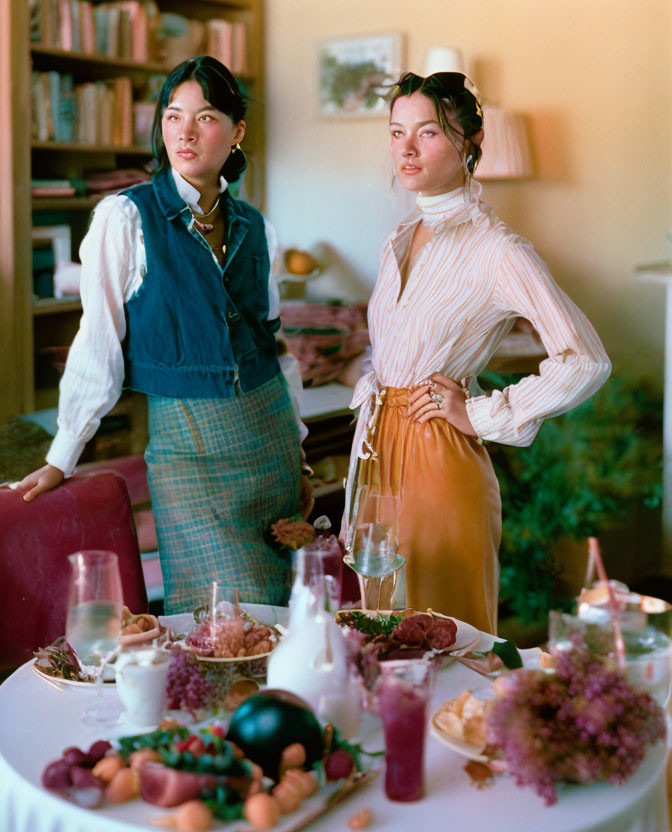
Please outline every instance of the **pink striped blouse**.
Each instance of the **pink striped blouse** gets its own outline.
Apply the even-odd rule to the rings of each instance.
[[[469,418],[479,438],[525,447],[533,441],[544,419],[568,411],[592,395],[607,379],[612,368],[599,338],[586,317],[555,282],[531,244],[495,216],[491,208],[480,200],[480,184],[473,182],[470,197],[463,187],[438,197],[418,197],[418,209],[391,232],[382,250],[379,276],[369,306],[368,316],[372,347],[372,371],[362,376],[355,388],[351,408],[363,406],[357,431],[362,455],[361,440],[375,394],[381,386],[410,388],[437,371],[458,382],[481,373],[519,315],[529,320],[536,328],[549,356],[540,363],[539,372],[491,395],[477,395],[466,401]],[[405,265],[415,229],[420,221],[436,227],[433,238],[423,247],[400,298],[400,268]]]

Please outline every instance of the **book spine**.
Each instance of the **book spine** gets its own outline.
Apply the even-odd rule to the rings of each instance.
[[[49,87],[49,95],[51,116],[53,127],[53,137],[55,141],[59,142],[63,141],[62,136],[62,130],[60,122],[60,99],[61,95],[60,84],[61,79],[59,73],[54,71],[48,71]]]
[[[107,55],[107,22],[108,10],[105,5],[97,5],[94,9],[94,25],[95,53],[99,55]]]
[[[105,123],[105,103],[107,88],[105,81],[97,81],[95,84],[95,144],[108,144]]]
[[[107,145],[114,145],[114,126],[115,104],[115,98],[114,91],[109,84],[105,84],[105,93],[103,101],[102,125],[103,143]]]
[[[56,47],[60,45],[60,0],[49,0],[48,7],[49,5],[49,41],[48,46],[52,47]]]
[[[132,56],[132,39],[131,18],[129,9],[123,7],[119,9],[119,49],[118,56],[125,59],[130,59]]]
[[[74,89],[73,76],[68,73],[61,76],[60,107],[59,111],[60,141],[71,143],[75,138],[75,112]]]
[[[73,47],[73,36],[71,10],[70,0],[60,0],[58,7],[59,11],[59,42],[58,44],[61,49],[71,51]]]
[[[39,72],[33,72],[31,76],[32,98],[32,137],[38,141],[48,141],[49,137],[47,121],[46,107],[44,87]]]
[[[107,17],[107,30],[106,53],[107,57],[117,57],[119,54],[119,8],[116,6],[109,6]]]
[[[75,128],[76,142],[80,144],[85,144],[84,125],[84,113],[85,109],[84,104],[84,84],[80,84],[75,87],[75,113],[76,117],[75,124]]]
[[[82,51],[87,54],[94,54],[96,46],[95,41],[94,16],[93,4],[88,0],[83,0],[80,4],[80,38]]]
[[[49,74],[45,72],[46,73],[40,73],[40,81],[42,88],[42,100],[44,104],[46,135],[46,139],[47,141],[55,139],[53,121],[51,110],[51,94]]]
[[[233,23],[232,41],[233,39],[232,72],[237,75],[245,75],[247,71],[246,44],[246,24],[240,20]]]
[[[79,0],[70,0],[70,12],[72,48],[73,51],[81,52],[80,29],[80,7]]]

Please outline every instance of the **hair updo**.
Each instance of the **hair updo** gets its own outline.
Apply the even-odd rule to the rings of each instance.
[[[471,138],[483,129],[483,115],[481,106],[476,96],[467,86],[470,82],[466,76],[458,72],[438,72],[426,77],[407,72],[400,77],[390,93],[390,112],[398,98],[420,92],[433,102],[439,125],[446,135],[462,154],[465,171],[469,176],[473,175],[477,164],[481,156],[481,148]],[[459,124],[460,130],[455,130],[454,121]]]

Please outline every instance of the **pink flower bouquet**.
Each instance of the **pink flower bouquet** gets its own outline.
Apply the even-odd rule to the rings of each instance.
[[[532,669],[515,670],[502,677],[496,684],[498,695],[488,721],[488,745],[505,758],[508,770],[519,786],[532,786],[549,806],[557,800],[556,784],[560,782],[587,783],[606,780],[621,784],[636,771],[644,757],[646,745],[665,737],[665,719],[661,707],[647,694],[636,693],[621,674],[589,652],[580,634],[573,634],[571,650],[553,650],[555,673]]]

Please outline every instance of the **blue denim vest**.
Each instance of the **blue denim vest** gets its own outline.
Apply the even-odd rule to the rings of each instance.
[[[141,217],[147,268],[141,287],[125,305],[127,332],[124,344],[125,370],[124,386],[143,393],[176,398],[225,398],[260,387],[280,372],[274,335],[281,322],[267,320],[269,309],[268,284],[270,264],[263,217],[255,208],[224,193],[220,199],[229,231],[224,267],[220,267],[204,237],[195,229],[189,208],[178,193],[169,166],[155,175],[151,183],[136,185],[122,193],[136,204]]]

